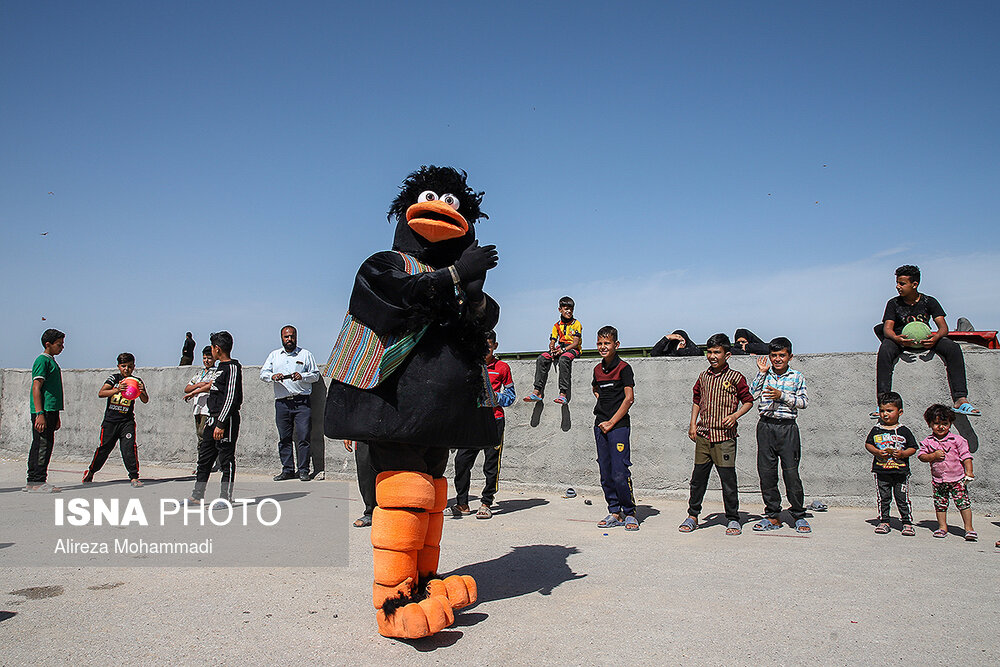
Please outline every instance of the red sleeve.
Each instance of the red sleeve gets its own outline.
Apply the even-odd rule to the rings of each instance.
[[[504,386],[513,384],[511,372],[509,365],[501,361],[497,363],[500,371],[500,378]]]
[[[700,376],[696,380],[693,389],[693,404],[700,404]]]
[[[753,403],[754,400],[751,394],[746,379],[741,373],[739,379],[737,382],[737,395],[741,403]]]

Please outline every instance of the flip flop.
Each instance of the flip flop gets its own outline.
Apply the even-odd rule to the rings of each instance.
[[[639,531],[639,523],[634,515],[630,515],[625,518],[624,526],[626,531]]]
[[[543,397],[535,393],[531,393],[523,398],[523,402],[539,402],[543,400]]]
[[[694,531],[697,527],[697,520],[689,516],[679,525],[678,530],[683,533],[688,533]]]
[[[774,524],[767,518],[764,518],[753,525],[752,530],[758,532],[777,530],[782,528],[782,523]]]
[[[726,533],[724,533],[728,536],[736,536],[742,534],[742,528],[739,522],[734,520],[729,522],[727,526]]]
[[[619,519],[618,519],[616,515],[609,513],[604,519],[597,523],[597,527],[602,528],[608,528],[617,527],[625,525],[625,523]]]
[[[568,403],[568,400],[564,395],[560,395],[552,401],[558,404],[564,405]]]
[[[808,523],[805,519],[798,519],[795,523],[796,532],[801,533],[811,533],[811,528]]]
[[[964,403],[958,407],[953,407],[952,411],[958,414],[969,416],[981,416],[981,412],[977,409],[973,407],[971,403]]]
[[[873,531],[877,534],[886,534],[890,533],[891,529],[890,524],[883,522],[878,525]]]
[[[813,500],[807,508],[809,511],[824,512],[828,510],[828,505],[820,500]]]
[[[948,531],[945,529],[938,529],[933,532],[933,537],[938,538],[946,538],[948,535]]]
[[[358,528],[369,527],[372,525],[372,517],[366,514],[357,519],[353,522],[353,526]]]
[[[901,535],[906,536],[915,536],[915,530],[912,524],[907,524],[902,527]]]
[[[964,540],[974,542],[978,540],[978,535],[976,531],[972,530],[965,532]]]

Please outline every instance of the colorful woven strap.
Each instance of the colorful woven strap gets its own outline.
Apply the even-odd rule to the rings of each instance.
[[[324,371],[323,375],[362,389],[372,389],[393,372],[405,359],[425,333],[428,327],[400,336],[379,336],[348,312],[337,340]],[[433,271],[433,268],[406,254],[399,252],[403,260],[404,270],[410,275]]]

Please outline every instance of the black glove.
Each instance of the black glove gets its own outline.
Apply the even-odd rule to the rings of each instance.
[[[498,256],[495,245],[479,247],[478,242],[465,250],[454,265],[461,281],[466,282],[480,275],[485,275],[486,271],[495,267],[498,262]]]

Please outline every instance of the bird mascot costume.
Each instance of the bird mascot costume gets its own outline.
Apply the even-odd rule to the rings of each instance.
[[[376,475],[376,505],[372,522],[374,574],[373,598],[380,635],[410,639],[429,636],[452,624],[454,611],[476,602],[477,586],[471,576],[453,575],[441,580],[437,574],[448,483],[444,476],[450,448],[482,448],[499,445],[493,413],[497,401],[484,366],[486,335],[498,322],[499,306],[483,290],[487,272],[498,264],[495,246],[478,246],[473,224],[487,216],[479,210],[483,195],[466,186],[466,172],[446,167],[425,166],[407,176],[387,214],[396,224],[392,250],[375,253],[361,265],[355,280],[348,311],[326,372],[331,379],[326,406],[324,431],[329,438],[367,441]]]

